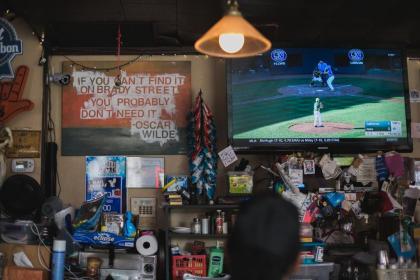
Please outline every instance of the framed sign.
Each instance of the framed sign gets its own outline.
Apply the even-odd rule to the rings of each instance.
[[[69,85],[63,87],[62,108],[62,155],[120,155],[141,154],[145,155],[168,154],[183,154],[187,153],[186,140],[187,115],[191,107],[191,64],[187,61],[140,61],[124,66],[124,70],[102,71],[87,71],[72,65],[68,62],[63,63],[63,72],[72,73],[72,80]],[[90,67],[106,68],[115,66],[115,62],[77,62]]]
[[[40,146],[41,132],[33,130],[12,130],[13,142],[13,147],[6,150],[6,156],[10,158],[40,158]]]
[[[11,66],[11,62],[15,56],[22,53],[23,48],[22,41],[17,37],[17,33],[14,27],[10,22],[3,18],[0,18],[0,40],[1,44],[0,51],[0,80],[4,78],[14,78],[14,74],[13,70]]]
[[[118,156],[86,156],[86,195],[85,197],[86,201],[94,200],[103,195],[107,196],[103,209],[104,212],[124,213],[126,209],[126,157]]]
[[[127,165],[127,188],[160,188],[162,185],[161,179],[164,174],[164,158],[162,157],[159,158],[155,157],[127,157],[126,163]]]

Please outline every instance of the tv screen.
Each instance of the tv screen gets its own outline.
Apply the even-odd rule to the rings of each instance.
[[[399,50],[384,49],[334,48],[273,48],[270,52],[254,57],[228,61],[227,74],[228,107],[229,123],[229,141],[236,151],[256,151],[327,150],[333,152],[364,152],[382,150],[412,151],[412,143],[410,135],[409,108],[407,101],[408,92],[405,71],[405,59]]]

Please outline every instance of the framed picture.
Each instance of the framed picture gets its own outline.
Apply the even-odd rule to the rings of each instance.
[[[163,182],[161,182],[162,174],[164,174],[164,157],[127,157],[126,161],[127,163],[127,188],[161,188]]]
[[[94,200],[104,195],[108,195],[103,206],[103,212],[124,213],[126,209],[126,197],[127,193],[126,186],[126,157],[122,156],[88,156],[85,158],[86,162],[86,172],[85,183],[86,187],[85,200],[87,201]]]
[[[303,164],[304,170],[304,174],[307,175],[315,174],[315,161],[313,160],[304,160]]]
[[[13,140],[13,147],[6,151],[6,156],[10,158],[40,158],[40,148],[41,132],[36,130],[12,130]]]
[[[186,136],[188,123],[187,115],[191,108],[192,99],[191,90],[191,61],[139,61],[126,65],[122,70],[102,71],[90,71],[84,70],[66,61],[63,65],[63,72],[72,73],[72,80],[69,85],[63,86],[62,107],[62,155],[74,156],[93,155],[127,155],[140,154],[144,155],[187,154]],[[77,63],[91,67],[106,68],[115,68],[115,62],[93,61]]]

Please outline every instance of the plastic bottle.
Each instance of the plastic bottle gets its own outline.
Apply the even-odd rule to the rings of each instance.
[[[66,241],[64,240],[60,240],[54,239],[53,244],[52,268],[52,275],[51,279],[54,280],[63,280],[64,278],[64,267],[65,261]]]
[[[224,251],[222,247],[221,249],[219,242],[217,242],[217,246],[210,249],[209,267],[208,272],[208,277],[216,277],[220,275],[223,271],[223,267]]]
[[[125,237],[135,237],[136,233],[136,228],[133,223],[132,220],[132,213],[129,211],[127,211],[125,215],[125,219],[123,228],[123,232]]]
[[[217,214],[215,224],[216,222],[216,234],[222,234],[223,232],[223,221],[222,212],[221,210],[217,210]]]

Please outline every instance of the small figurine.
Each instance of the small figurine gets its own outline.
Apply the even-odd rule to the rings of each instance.
[[[136,228],[133,223],[132,220],[132,213],[129,211],[127,211],[125,215],[125,220],[124,224],[123,231],[125,237],[135,237],[136,233]]]

